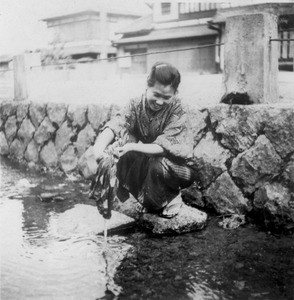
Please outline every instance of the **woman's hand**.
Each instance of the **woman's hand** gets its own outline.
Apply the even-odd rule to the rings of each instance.
[[[125,146],[119,147],[117,149],[119,157],[121,157],[126,154],[126,153],[130,151],[134,151],[134,147],[135,143],[128,143],[124,145]]]

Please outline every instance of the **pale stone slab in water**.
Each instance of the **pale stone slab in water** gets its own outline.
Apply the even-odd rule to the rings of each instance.
[[[115,207],[114,209],[126,215],[135,219],[139,225],[151,230],[156,234],[176,234],[194,231],[203,229],[207,222],[207,214],[195,208],[188,206],[184,203],[178,215],[170,219],[162,218],[157,215],[148,213],[142,214],[137,211],[136,208],[137,201],[133,198],[129,198],[126,202],[122,203],[118,202],[115,203]]]

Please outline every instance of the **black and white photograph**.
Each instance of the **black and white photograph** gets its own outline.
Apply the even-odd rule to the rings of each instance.
[[[0,300],[294,300],[294,1],[261,1],[127,0],[0,0]]]

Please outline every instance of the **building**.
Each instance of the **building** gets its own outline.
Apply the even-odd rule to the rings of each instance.
[[[288,39],[280,42],[280,47],[281,51],[279,60],[281,69],[293,69],[294,45],[289,39],[293,39],[294,35],[294,3],[259,3],[263,1],[251,1],[249,5],[244,1],[243,4],[230,2],[224,3],[195,2],[191,1],[187,2],[175,1],[166,2],[158,1],[150,1],[153,13],[143,17],[135,21],[129,26],[118,32],[123,36],[119,39],[114,41],[114,45],[118,48],[118,52],[119,56],[130,55],[134,55],[128,62],[124,61],[119,64],[122,72],[141,73],[146,72],[155,61],[166,61],[171,62],[178,66],[182,72],[196,72],[201,74],[222,72],[223,66],[223,46],[219,45],[225,42],[225,28],[226,18],[233,15],[242,15],[247,13],[266,12],[270,12],[276,14],[279,18],[279,34],[281,39]],[[209,47],[204,47],[208,45],[216,45]],[[176,49],[178,51],[169,52]]]
[[[219,36],[218,31],[207,26],[207,22],[211,21],[219,5],[215,3],[196,3],[166,2],[154,1],[152,5],[152,14],[143,17],[135,21],[129,26],[118,32],[123,35],[121,39],[114,41],[114,45],[118,48],[118,52],[119,56],[130,54],[138,56],[133,56],[129,62],[120,64],[122,70],[126,72],[144,73],[152,66],[154,62],[163,60],[171,62],[180,67],[181,71],[186,72],[196,71],[200,73],[217,73],[219,70],[219,58],[216,57],[218,53],[216,47],[202,48],[200,46],[214,44],[218,42]],[[174,52],[168,52],[174,49],[182,50],[189,48],[194,48],[196,49]],[[156,52],[159,54],[146,56],[141,54],[147,54]]]
[[[89,59],[107,58],[115,57],[117,49],[111,45],[111,41],[114,37],[114,33],[119,28],[128,24],[143,15],[137,12],[126,9],[122,7],[112,7],[105,1],[101,1],[89,6],[83,5],[72,11],[69,11],[43,19],[50,31],[52,36],[51,45],[51,50],[55,56],[62,58],[68,57],[75,60],[84,58]]]

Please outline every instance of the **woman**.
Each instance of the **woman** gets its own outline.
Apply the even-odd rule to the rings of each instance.
[[[188,124],[187,115],[183,109],[177,95],[181,77],[179,71],[173,66],[167,63],[158,62],[153,66],[147,80],[147,91],[140,97],[132,100],[128,106],[105,125],[103,130],[96,140],[94,147],[95,158],[100,162],[100,169],[106,159],[105,150],[115,140],[124,140],[127,133],[127,142],[123,142],[116,150],[118,157],[116,174],[119,184],[117,195],[121,200],[130,192],[142,206],[142,211],[146,212],[155,213],[162,217],[171,218],[178,214],[182,204],[180,190],[191,185],[195,178],[193,170],[186,165],[193,152],[193,138]],[[95,191],[99,190],[99,179],[102,173],[98,171],[97,175],[92,185],[92,198],[95,198]],[[100,194],[96,193],[97,202]]]

